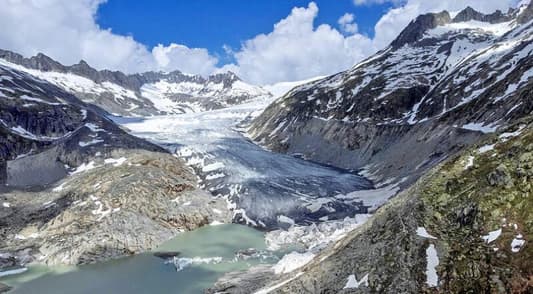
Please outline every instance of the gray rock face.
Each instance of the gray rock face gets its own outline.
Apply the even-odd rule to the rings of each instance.
[[[532,19],[533,19],[533,2],[530,2],[530,3],[525,9],[522,14],[520,14],[517,18],[517,22],[523,24],[524,24]]]
[[[195,177],[183,162],[170,155],[139,150],[116,150],[110,154],[109,158],[97,157],[83,169],[77,171],[53,188],[38,192],[13,191],[2,194],[2,202],[10,203],[9,207],[0,207],[0,252],[14,257],[17,266],[32,261],[49,264],[85,264],[150,250],[184,230],[192,230],[215,221],[228,222],[232,219],[224,200],[213,199],[209,193],[197,190]]]
[[[451,22],[448,13],[423,15],[410,24],[392,45],[349,70],[296,88],[270,106],[253,123],[249,131],[256,141],[275,151],[301,154],[313,160],[349,169],[362,169],[375,181],[406,178],[405,187],[435,164],[479,139],[484,134],[530,114],[533,110],[533,83],[531,77],[533,61],[529,56],[532,50],[533,26],[530,22],[522,25],[514,22],[507,33],[494,33],[479,27],[456,29],[452,26],[442,25]],[[527,9],[513,12],[505,17],[525,17]]]
[[[260,265],[259,266],[255,266],[244,272],[234,272],[226,274],[221,278],[210,288],[205,291],[206,294],[224,293],[225,294],[246,294],[253,293],[266,285],[276,277],[276,276],[270,265]]]
[[[494,24],[509,21],[514,17],[512,9],[509,14],[505,14],[500,11],[499,10],[491,14],[486,15],[477,11],[470,7],[467,7],[454,17],[453,22],[457,23],[462,22],[467,22],[472,20]]]
[[[426,31],[451,22],[451,18],[449,13],[446,11],[439,13],[430,13],[421,15],[415,20],[410,23],[390,45],[394,48],[399,48],[406,44],[411,44],[421,39]]]
[[[97,153],[106,154],[117,148],[131,148],[165,152],[161,148],[127,134],[116,125],[99,114],[102,111],[93,106],[87,105],[71,94],[67,93],[59,88],[25,73],[0,65],[0,72],[2,76],[0,80],[0,92],[3,97],[0,101],[0,185],[8,184],[12,187],[24,187],[49,184],[65,176],[66,172],[65,165],[76,167]]]

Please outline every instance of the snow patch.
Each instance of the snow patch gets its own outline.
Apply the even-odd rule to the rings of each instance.
[[[353,274],[348,277],[347,282],[343,289],[349,289],[358,288],[361,286],[368,286],[368,274],[364,275],[359,282]]]
[[[482,237],[482,238],[487,244],[492,242],[496,240],[501,234],[502,233],[502,229],[500,227],[500,229],[489,232],[487,235],[483,236]]]
[[[116,167],[120,166],[126,162],[128,158],[122,157],[117,159],[111,158],[105,159],[104,162],[106,164],[113,164],[114,167]]]
[[[282,274],[291,272],[309,263],[316,255],[310,252],[301,253],[295,252],[291,252],[291,253],[284,255],[282,259],[275,265],[273,267],[274,272],[277,274]]]
[[[487,133],[494,133],[498,127],[499,126],[489,126],[491,125],[485,126],[485,124],[483,123],[470,123],[463,125],[461,128],[473,131],[478,131],[486,134]]]
[[[437,238],[429,234],[425,228],[423,227],[418,227],[416,231],[417,235],[424,238],[433,239],[437,239]]]
[[[518,253],[524,245],[525,244],[525,240],[522,239],[522,235],[519,235],[514,238],[511,243],[511,251],[514,253]]]
[[[479,148],[478,151],[481,154],[485,153],[489,151],[494,150],[494,148],[496,144],[493,144],[489,145],[485,145]]]
[[[430,287],[437,287],[438,285],[438,277],[436,269],[439,263],[437,252],[434,245],[430,244],[426,250],[427,263],[426,272],[426,284]]]
[[[97,167],[94,161],[92,161],[88,163],[83,163],[83,164],[79,166],[71,173],[72,175],[84,172],[91,170]]]

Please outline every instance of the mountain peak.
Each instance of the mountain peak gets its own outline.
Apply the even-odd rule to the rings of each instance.
[[[38,54],[30,58],[29,59],[29,63],[36,69],[44,71],[57,71],[62,72],[65,70],[63,65],[56,61],[50,57],[40,52]]]
[[[524,9],[517,18],[517,22],[521,24],[523,24],[533,19],[533,1],[531,1]]]
[[[453,23],[473,21],[471,20],[490,23],[492,24],[504,22],[511,20],[512,16],[511,14],[505,14],[501,12],[503,11],[497,10],[491,14],[484,14],[476,10],[469,6],[463,10],[456,15],[453,20]]]
[[[391,44],[392,48],[397,48],[401,47],[406,44],[410,44],[415,42],[421,38],[427,30],[433,29],[439,26],[447,24],[453,21],[448,11],[443,11],[439,13],[432,13],[424,14],[419,16],[406,27],[400,34]]]

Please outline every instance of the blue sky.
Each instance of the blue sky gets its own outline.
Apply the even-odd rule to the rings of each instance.
[[[235,50],[240,48],[242,42],[262,33],[267,33],[271,32],[275,23],[289,15],[293,7],[305,7],[312,1],[304,0],[193,0],[170,0],[148,1],[109,0],[99,7],[96,20],[102,28],[110,28],[114,33],[133,36],[137,41],[146,45],[151,48],[159,44],[177,43],[196,48],[207,48],[211,54],[216,55],[219,59],[218,65],[233,62],[233,58],[224,52],[223,46],[227,45]],[[359,33],[373,37],[375,23],[392,7],[391,3],[368,5],[355,5],[353,0],[314,0],[320,10],[318,16],[315,20],[315,24],[329,24],[334,27],[338,28],[338,20],[344,13],[353,13],[359,28]]]

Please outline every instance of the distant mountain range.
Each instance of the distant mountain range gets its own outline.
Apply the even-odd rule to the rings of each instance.
[[[126,116],[142,116],[164,114],[176,114],[217,109],[241,103],[251,99],[272,96],[269,92],[260,87],[251,85],[244,82],[232,72],[215,74],[205,78],[201,76],[186,74],[179,71],[174,71],[169,73],[157,72],[150,72],[128,75],[118,71],[103,70],[99,71],[93,68],[84,61],[70,66],[65,66],[41,53],[30,58],[26,58],[16,53],[0,49],[0,63],[6,66],[29,73],[53,84],[73,94],[85,102],[97,105],[111,114]]]

